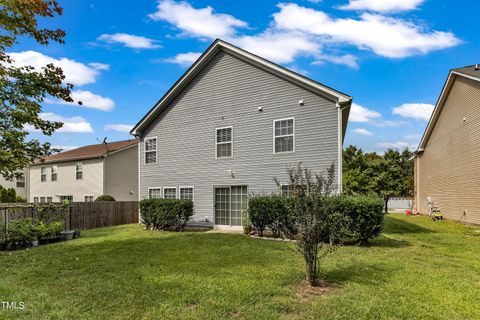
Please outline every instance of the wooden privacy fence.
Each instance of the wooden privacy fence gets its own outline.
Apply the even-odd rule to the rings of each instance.
[[[108,201],[104,202],[74,202],[64,207],[59,204],[51,204],[61,209],[58,214],[64,220],[66,229],[77,230],[82,230],[113,226],[124,224],[138,223],[139,205],[137,201]],[[24,218],[40,218],[42,215],[42,205],[20,204],[0,204],[0,233],[5,232],[9,221]]]

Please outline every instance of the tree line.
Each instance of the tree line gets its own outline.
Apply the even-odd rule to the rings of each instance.
[[[360,148],[351,145],[343,150],[343,192],[354,195],[375,195],[383,198],[385,212],[388,212],[388,202],[391,197],[409,197],[413,196],[413,152],[407,148],[402,151],[392,149],[388,149],[383,155],[375,152],[365,152]]]

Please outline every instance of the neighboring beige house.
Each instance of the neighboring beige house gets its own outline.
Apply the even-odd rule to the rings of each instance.
[[[415,157],[415,211],[422,214],[429,214],[432,206],[436,207],[448,218],[470,224],[480,224],[480,69],[478,65],[451,70],[440,97],[436,105]]]
[[[86,146],[47,157],[29,167],[29,202],[59,202],[65,200],[80,202],[85,201],[92,201],[101,195],[106,194],[113,196],[117,201],[131,201],[138,200],[138,140],[125,140],[116,142]]]
[[[25,199],[28,199],[28,168],[27,168],[22,171],[22,177],[16,178],[15,177],[12,181],[4,179],[0,174],[0,186],[7,189],[12,188],[16,189],[15,190],[17,195],[20,196]]]

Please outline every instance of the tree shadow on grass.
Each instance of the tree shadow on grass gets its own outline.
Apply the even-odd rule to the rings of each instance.
[[[405,220],[398,219],[391,217],[386,217],[385,221],[385,225],[384,232],[388,233],[397,234],[421,233],[435,233],[434,230],[422,227],[417,224],[405,221]]]
[[[374,247],[393,248],[400,248],[410,246],[412,245],[407,241],[393,239],[382,235],[377,238],[373,240],[370,240],[367,246],[368,247]]]
[[[321,277],[340,285],[351,282],[373,286],[390,281],[391,278],[398,270],[392,266],[388,266],[384,264],[361,262],[357,261],[349,265],[338,266],[329,271],[322,272]]]

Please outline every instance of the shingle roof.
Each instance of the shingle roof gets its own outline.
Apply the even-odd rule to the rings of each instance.
[[[467,66],[459,68],[453,69],[452,71],[464,74],[465,75],[478,78],[479,80],[480,78],[480,65],[470,65],[472,66]]]
[[[36,162],[36,164],[57,162],[72,161],[82,159],[96,158],[109,153],[125,149],[138,143],[138,139],[134,139],[132,140],[128,140],[106,143],[85,146],[60,153],[46,157],[41,160]]]

